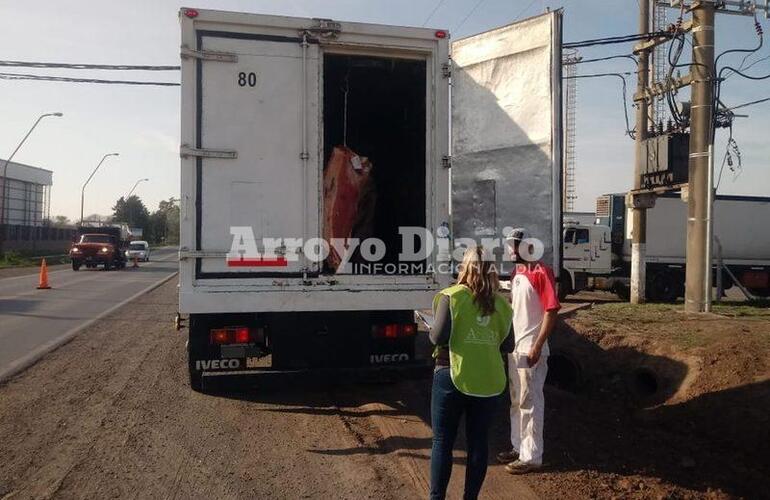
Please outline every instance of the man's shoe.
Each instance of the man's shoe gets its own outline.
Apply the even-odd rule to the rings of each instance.
[[[522,474],[534,471],[539,469],[543,466],[539,464],[529,463],[523,462],[519,460],[510,463],[505,466],[506,473],[515,474]]]
[[[508,464],[517,460],[519,456],[519,452],[515,450],[511,450],[499,453],[498,453],[496,457],[499,463]]]

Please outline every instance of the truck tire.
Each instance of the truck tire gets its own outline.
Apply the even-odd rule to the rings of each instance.
[[[560,302],[564,301],[569,294],[570,296],[573,292],[571,284],[571,280],[570,276],[566,271],[562,270],[559,278],[558,287],[558,298]]]
[[[72,270],[74,271],[78,271],[81,265],[80,262],[73,260],[71,264],[72,264]]]
[[[617,283],[613,286],[612,290],[622,301],[627,302],[630,300],[630,288],[626,285],[622,283]]]
[[[104,263],[104,269],[105,271],[109,271],[111,268],[111,262],[110,260],[106,260]]]
[[[676,282],[671,275],[662,273],[655,274],[647,285],[647,299],[654,302],[659,302],[670,303],[675,301],[678,295],[679,288]]]

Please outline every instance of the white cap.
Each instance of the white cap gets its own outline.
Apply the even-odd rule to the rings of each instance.
[[[529,233],[527,229],[522,227],[518,227],[511,230],[507,236],[505,240],[506,245],[512,246],[516,243],[518,243],[525,239],[530,237]]]

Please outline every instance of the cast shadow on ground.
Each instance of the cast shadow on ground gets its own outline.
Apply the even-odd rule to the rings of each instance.
[[[677,392],[689,370],[685,363],[662,356],[654,356],[626,347],[603,349],[560,322],[552,341],[551,376],[546,391],[545,473],[589,470],[621,476],[657,477],[665,482],[704,492],[716,488],[734,495],[757,497],[765,493],[770,475],[770,461],[762,443],[770,443],[770,380],[707,394],[678,403],[662,404]],[[308,375],[288,378],[275,377],[269,384],[243,385],[238,390],[218,393],[223,397],[276,404],[281,407],[272,411],[318,415],[337,415],[350,421],[375,416],[397,419],[418,419],[430,426],[430,377],[372,385],[348,377],[343,380]],[[363,454],[392,454],[427,459],[430,455],[431,439],[404,435],[383,438],[374,443],[345,448],[313,451],[333,456]],[[508,399],[506,394],[500,399],[490,436],[490,464],[496,453],[507,447],[509,433],[508,416]],[[456,450],[464,449],[464,431],[461,423]],[[464,458],[456,453],[455,463],[464,463]],[[560,355],[578,366],[573,370]]]

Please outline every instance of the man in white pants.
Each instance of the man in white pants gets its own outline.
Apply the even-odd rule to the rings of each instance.
[[[526,258],[533,254],[533,245],[527,243],[527,230],[518,227],[506,241],[516,265],[511,277],[511,296],[513,312],[513,328],[515,340],[515,350],[509,356],[509,383],[511,404],[510,413],[512,450],[498,454],[498,460],[506,464],[506,471],[513,474],[528,472],[542,466],[543,444],[544,402],[543,390],[547,372],[547,360],[549,353],[547,339],[553,330],[560,307],[553,272],[548,266],[538,261],[530,261]]]

